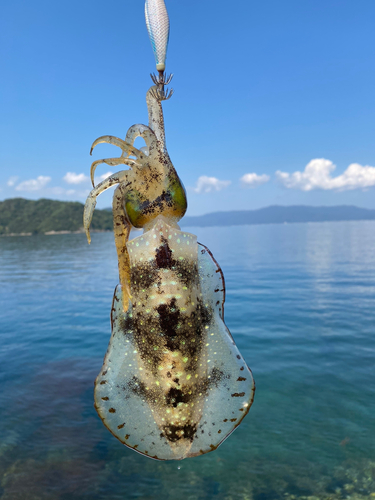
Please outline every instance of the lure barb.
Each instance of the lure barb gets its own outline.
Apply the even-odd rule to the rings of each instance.
[[[156,87],[153,91],[155,98],[161,101],[170,99],[174,92],[173,88],[169,89],[165,89],[165,85],[168,85],[171,81],[173,77],[173,74],[166,76],[164,72],[162,72],[157,76],[154,74],[150,74],[152,80]]]

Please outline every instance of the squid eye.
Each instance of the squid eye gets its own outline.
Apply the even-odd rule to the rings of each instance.
[[[127,193],[125,197],[124,203],[126,212],[129,220],[132,225],[137,228],[142,227],[141,221],[142,215],[142,206],[144,202],[142,204],[142,197],[138,191],[132,190]]]
[[[183,216],[187,208],[187,203],[186,192],[182,182],[178,177],[175,181],[170,183],[169,189],[172,201],[175,205],[176,210],[183,210],[179,218]]]
[[[125,209],[129,220],[132,225],[137,228],[141,228],[156,217],[160,215],[173,218],[177,220],[181,219],[185,213],[187,208],[187,204],[185,188],[177,176],[166,183],[165,189],[161,191],[159,195],[153,198],[149,196],[148,192],[146,197],[139,191],[134,189],[127,192],[124,199]]]

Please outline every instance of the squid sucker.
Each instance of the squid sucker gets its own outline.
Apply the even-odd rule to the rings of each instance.
[[[179,460],[213,451],[233,432],[247,414],[254,399],[255,384],[250,370],[237,348],[224,320],[225,283],[222,271],[208,248],[198,242],[195,235],[180,230],[178,222],[185,214],[187,207],[186,192],[166,150],[162,102],[173,94],[164,89],[169,80],[159,62],[159,77],[152,76],[154,84],[148,91],[146,97],[149,120],[148,126],[139,124],[130,127],[124,140],[111,136],[100,137],[93,143],[92,148],[101,143],[117,145],[123,151],[119,157],[95,161],[91,168],[92,185],[97,164],[126,165],[131,168],[111,175],[92,190],[87,199],[84,211],[84,227],[90,244],[89,229],[98,195],[116,184],[113,200],[114,231],[119,270],[119,284],[115,290],[111,311],[112,334],[102,368],[95,382],[95,407],[104,424],[113,435],[125,445],[148,457],[159,460]],[[143,235],[129,240],[130,228],[143,228]],[[133,146],[137,136],[144,139],[145,147],[138,149]]]

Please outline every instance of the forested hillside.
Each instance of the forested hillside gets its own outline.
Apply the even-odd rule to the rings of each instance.
[[[0,235],[27,233],[37,234],[53,231],[77,231],[83,229],[83,204],[78,202],[67,202],[45,199],[41,199],[36,201],[19,198],[14,198],[0,202]],[[108,210],[96,210],[92,222],[91,228],[94,230],[113,230],[112,212]]]

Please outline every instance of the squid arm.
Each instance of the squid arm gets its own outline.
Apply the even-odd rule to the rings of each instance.
[[[148,157],[155,150],[156,146],[157,138],[153,130],[149,127],[145,125],[141,124],[135,124],[128,129],[125,140],[126,143],[133,145],[136,138],[141,137],[143,138],[146,144],[146,152],[144,148],[140,149],[141,153],[145,153]]]
[[[138,149],[127,143],[123,140],[119,138],[113,136],[107,135],[100,137],[94,141],[91,147],[90,153],[91,155],[93,150],[98,144],[105,143],[106,143],[114,145],[121,148],[123,152],[125,152],[128,154],[132,154],[137,157],[138,157],[142,154],[141,153]]]
[[[140,167],[139,163],[137,163],[137,161],[130,158],[118,157],[114,157],[116,158],[103,159],[97,160],[92,163],[90,170],[90,176],[93,187],[95,187],[94,178],[95,172],[98,165],[104,163],[113,166],[121,165],[122,164],[127,165],[133,168]]]
[[[156,85],[151,87],[148,91],[146,95],[146,99],[148,111],[149,124],[149,128],[154,132],[156,137],[160,144],[162,151],[166,153],[166,144],[164,122],[163,112],[162,108],[161,101],[169,98],[171,94],[167,97],[160,91]]]
[[[107,136],[102,136],[95,140],[91,147],[90,154],[91,155],[93,150],[98,144],[105,143],[117,146],[122,150],[122,155],[118,158],[113,158],[98,160],[92,163],[90,171],[90,177],[94,187],[94,176],[97,165],[104,163],[112,166],[122,164],[126,164],[130,166],[136,166],[137,162],[137,159],[143,160],[144,155],[141,151],[134,147],[130,144],[123,140],[114,136],[106,135]],[[130,155],[136,156],[136,160],[127,157]],[[126,154],[126,157],[123,156]]]
[[[126,182],[128,178],[128,171],[120,171],[108,177],[96,186],[90,193],[85,203],[83,219],[85,232],[86,232],[87,239],[89,244],[91,243],[90,226],[97,201],[96,199],[100,194],[114,185]]]

